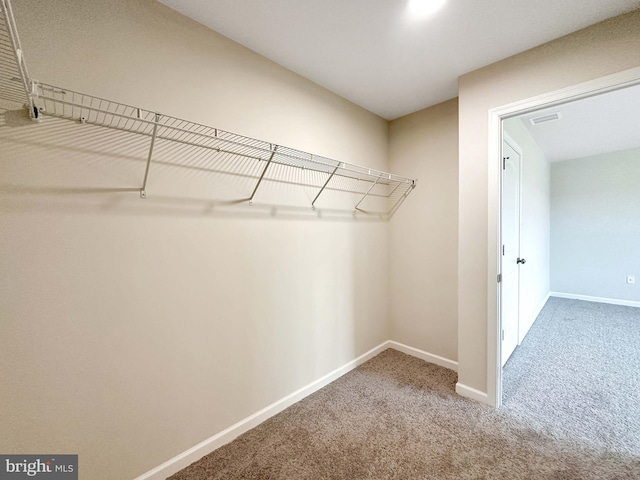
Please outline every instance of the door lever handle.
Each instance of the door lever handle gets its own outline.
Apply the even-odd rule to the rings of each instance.
[[[524,264],[526,263],[526,259],[522,258],[517,258],[517,264]]]

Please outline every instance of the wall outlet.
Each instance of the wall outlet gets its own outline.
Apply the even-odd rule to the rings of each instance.
[[[635,284],[635,276],[631,275],[627,275],[626,278],[626,283],[629,284]]]

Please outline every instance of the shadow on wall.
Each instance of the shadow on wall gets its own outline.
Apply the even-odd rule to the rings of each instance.
[[[5,154],[0,166],[3,172],[0,192],[6,199],[3,203],[3,210],[62,210],[66,212],[87,213],[106,211],[123,214],[172,215],[265,218],[347,221],[385,221],[406,198],[402,197],[399,201],[382,186],[337,175],[331,178],[326,172],[305,168],[298,168],[213,149],[207,150],[184,143],[157,139],[154,146],[145,199],[140,199],[151,137],[116,128],[107,128],[47,117],[38,122],[30,121],[25,109],[1,109],[0,138]]]
[[[151,170],[146,201],[139,197],[149,146],[147,137],[50,118],[32,124],[21,111],[0,112],[0,266],[2,336],[0,362],[11,375],[6,382],[8,399],[0,417],[8,432],[0,441],[3,451],[67,451],[80,454],[82,478],[131,478],[188,449],[350,361],[387,339],[388,222],[361,213],[332,217],[330,204],[311,212],[307,199],[318,190],[284,181],[263,182],[253,207],[244,201],[255,186],[258,169],[243,170],[230,159],[188,157],[188,149],[177,153],[160,143]],[[269,202],[271,185],[283,202]],[[235,175],[221,175],[212,170],[236,168]],[[254,216],[266,221],[243,221]]]

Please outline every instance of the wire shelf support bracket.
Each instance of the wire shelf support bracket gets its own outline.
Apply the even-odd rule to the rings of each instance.
[[[3,41],[3,48],[10,46],[19,75],[16,79],[21,83],[24,90],[30,117],[33,119],[38,119],[38,113],[33,104],[32,95],[33,92],[26,65],[21,44],[17,32],[17,28],[11,6],[9,0],[0,0],[0,12],[2,15],[2,24],[3,28],[2,35],[3,39],[8,37],[8,46]],[[3,60],[6,58],[2,55]]]
[[[272,162],[278,148],[278,145],[276,145],[272,148],[272,152],[268,160],[266,165],[263,170],[257,183],[249,199],[249,205],[253,205],[253,200],[256,193],[259,187],[262,182],[267,171]]]
[[[140,190],[140,195],[142,199],[146,199],[146,188],[153,152],[154,146],[157,136],[158,123],[160,120],[161,116],[158,112],[155,115],[155,120],[153,128],[147,161],[145,171],[142,187]],[[140,111],[138,108],[138,116],[140,115]]]
[[[354,207],[354,210],[358,210],[360,205],[370,193],[378,183],[381,177],[377,177],[375,181],[363,196],[357,203]]]
[[[341,164],[338,164],[335,168],[331,173],[314,199],[311,204],[312,211],[313,210],[315,210],[315,203],[318,199],[321,194],[325,189],[330,181],[334,176],[337,171],[340,167]]]

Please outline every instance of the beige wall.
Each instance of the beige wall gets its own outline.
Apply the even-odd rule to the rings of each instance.
[[[410,172],[419,179],[417,187],[406,204],[391,219],[390,312],[392,339],[451,360],[457,360],[457,240],[458,182],[458,100],[453,99],[443,103],[393,121],[390,125],[390,162],[393,170]]]
[[[215,179],[202,168],[177,168],[158,162],[152,165],[147,201],[138,197],[149,142],[56,119],[32,125],[17,105],[4,105],[0,114],[0,320],[0,377],[0,451],[7,453],[79,453],[81,479],[131,479],[349,361],[388,338],[388,223],[324,220],[301,215],[271,215],[258,207],[221,212],[209,201],[216,198]],[[153,1],[106,0],[51,2],[22,0],[13,4],[28,65],[34,78],[323,155],[387,170],[388,123]],[[283,199],[293,189],[282,187]]]
[[[392,122],[390,136],[388,123],[151,0],[106,0],[51,2],[23,0],[13,5],[32,77],[311,152],[419,178],[419,185],[390,223],[330,221],[299,215],[270,215],[259,209],[219,211],[211,201],[213,180],[202,170],[153,165],[147,201],[137,198],[147,146],[135,139],[92,132],[91,128],[54,120],[32,125],[15,106],[3,105],[0,127],[0,245],[1,336],[0,449],[5,452],[79,452],[82,478],[132,478],[348,361],[390,337],[459,362],[461,383],[486,392],[486,311],[496,310],[487,295],[488,241],[487,111],[491,108],[640,64],[640,12],[615,19],[461,77],[459,119],[459,163],[456,167],[456,100]]]
[[[459,151],[459,182],[458,333],[459,382],[482,392],[487,392],[487,317],[496,318],[496,296],[489,294],[488,276],[495,261],[488,256],[488,238],[495,242],[496,231],[488,231],[489,216],[495,214],[488,210],[489,187],[488,166],[488,110],[609,74],[640,66],[640,10],[629,14],[609,20],[463,76],[459,80],[459,120],[460,124]],[[492,189],[497,188],[496,182],[491,182]]]

